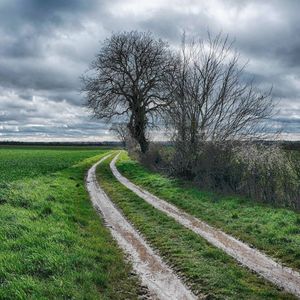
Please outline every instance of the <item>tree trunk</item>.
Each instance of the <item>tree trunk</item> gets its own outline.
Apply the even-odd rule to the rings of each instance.
[[[149,147],[149,143],[146,137],[145,133],[147,121],[143,108],[138,108],[140,109],[135,110],[133,114],[131,116],[128,126],[130,132],[132,136],[138,143],[140,147],[140,149],[142,153],[146,153],[148,151]]]
[[[133,138],[137,141],[140,147],[142,153],[146,153],[147,152],[149,147],[149,143],[146,138],[145,135],[144,131],[139,129],[137,126],[137,128],[133,127],[133,130],[130,129],[131,134]]]
[[[148,151],[149,147],[149,143],[143,134],[142,137],[141,135],[138,141],[141,149],[142,154],[143,153],[146,153]]]

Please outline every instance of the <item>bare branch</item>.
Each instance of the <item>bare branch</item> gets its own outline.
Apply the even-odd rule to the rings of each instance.
[[[100,51],[91,65],[89,73],[82,78],[83,84],[83,90],[86,94],[86,105],[90,110],[93,116],[100,119],[106,119],[110,120],[122,115],[128,115],[128,128],[133,138],[135,138],[140,145],[142,152],[148,151],[148,143],[145,132],[149,123],[149,118],[153,119],[154,115],[159,113],[170,102],[170,90],[165,88],[166,78],[170,77],[174,68],[174,64],[171,53],[166,43],[159,39],[155,39],[150,32],[147,33],[132,31],[115,34],[105,40]]]
[[[209,32],[207,41],[191,39],[187,44],[185,33],[182,39],[182,48],[178,55],[179,59],[177,70],[171,79],[172,81],[169,85],[172,91],[173,101],[167,112],[167,124],[175,130],[175,140],[185,143],[188,149],[197,149],[197,144],[209,140],[221,142],[235,139],[248,139],[261,137],[262,126],[267,118],[272,117],[273,104],[270,92],[262,93],[255,88],[251,82],[245,82],[242,76],[246,64],[240,65],[239,60],[240,56],[233,48],[233,42],[229,42],[228,35],[223,38],[220,33],[214,37]]]

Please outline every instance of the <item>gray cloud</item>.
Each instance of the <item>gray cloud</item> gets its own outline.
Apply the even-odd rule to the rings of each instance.
[[[256,0],[249,1],[227,0],[200,1],[194,0],[155,0],[151,1],[129,0],[102,1],[94,0],[26,0],[1,0],[0,8],[0,139],[57,139],[62,138],[87,139],[108,138],[107,125],[98,121],[91,120],[82,105],[82,97],[78,91],[80,87],[79,77],[87,68],[100,46],[100,42],[112,32],[135,29],[153,31],[155,35],[164,38],[172,45],[178,44],[183,30],[192,35],[205,36],[207,29],[215,33],[222,31],[236,40],[235,46],[245,60],[250,59],[246,75],[254,78],[256,84],[263,88],[273,87],[273,95],[278,104],[279,115],[274,119],[274,124],[282,127],[287,137],[300,138],[300,43],[298,13],[300,9],[300,2],[296,0],[281,1],[277,0],[262,1]]]

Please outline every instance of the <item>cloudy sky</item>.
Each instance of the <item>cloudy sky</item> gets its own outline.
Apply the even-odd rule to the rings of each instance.
[[[167,40],[170,45],[177,45],[183,30],[196,35],[204,36],[209,28],[212,33],[225,32],[236,41],[235,45],[243,58],[249,60],[247,72],[255,77],[255,81],[261,88],[273,86],[273,96],[277,103],[278,114],[275,119],[275,125],[282,127],[284,137],[291,139],[300,139],[300,25],[299,18],[300,0],[271,0],[267,1],[253,0],[212,0],[208,1],[194,0],[0,0],[0,140],[75,140],[98,141],[111,139],[106,124],[90,119],[88,113],[83,107],[83,96],[79,94],[80,83],[79,76],[84,73],[100,46],[100,41],[114,32],[125,30],[151,30],[155,35]]]

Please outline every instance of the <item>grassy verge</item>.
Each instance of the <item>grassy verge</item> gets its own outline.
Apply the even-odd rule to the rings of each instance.
[[[210,245],[203,239],[196,234],[180,225],[175,221],[156,209],[127,189],[115,179],[109,168],[109,160],[98,167],[97,174],[100,184],[125,215],[146,238],[151,244],[179,274],[181,274],[188,284],[196,294],[201,293],[208,295],[213,299],[292,299],[293,297],[277,290],[275,287],[246,269],[240,266],[230,257],[218,249]]]
[[[84,175],[88,167],[104,155],[106,151],[67,149],[63,150],[19,149],[0,149],[0,167],[1,171],[0,190],[0,299],[133,299],[138,299],[139,283],[136,277],[131,276],[131,266],[124,262],[123,254],[118,247],[92,207],[84,185]]]
[[[123,152],[117,164],[119,171],[133,182],[165,200],[177,206],[185,211],[230,234],[262,250],[273,257],[280,259],[283,263],[299,270],[300,268],[300,214],[292,210],[277,208],[243,199],[244,198],[233,196],[223,196],[209,192],[202,191],[193,187],[187,182],[168,178],[162,175],[148,170],[135,161],[132,160]]]

